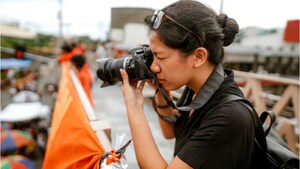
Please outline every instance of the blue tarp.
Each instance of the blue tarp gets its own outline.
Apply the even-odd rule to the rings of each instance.
[[[1,66],[1,70],[5,69],[20,68],[25,68],[30,66],[32,62],[32,61],[27,59],[23,59],[7,58],[1,58],[0,62]]]

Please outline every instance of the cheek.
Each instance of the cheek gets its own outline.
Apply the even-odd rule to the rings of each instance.
[[[166,80],[163,84],[164,88],[170,91],[176,90],[180,88],[185,85],[186,85],[186,81],[187,82],[185,78],[181,76],[176,76],[176,73],[175,75],[174,73],[175,76],[169,77],[168,80]]]
[[[168,67],[170,68],[166,67],[165,66],[166,70],[166,77],[167,83],[174,85],[174,88],[180,87],[186,84],[187,84],[189,76],[188,75],[189,69],[187,65],[185,64],[177,64],[172,66]]]
[[[169,76],[167,80],[168,80],[168,82],[172,83],[181,84],[185,84],[187,80],[186,72],[185,74],[184,72],[179,70],[178,68],[177,71],[173,71],[171,75],[172,76]]]
[[[182,60],[176,60],[178,61],[174,61],[173,63],[168,64],[170,72],[171,73],[175,76],[181,76],[187,73],[190,68],[189,69],[189,64],[186,62]]]

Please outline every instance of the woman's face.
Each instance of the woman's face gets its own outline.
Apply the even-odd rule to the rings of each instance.
[[[150,47],[152,52],[154,56],[154,59],[152,64],[150,68],[153,73],[155,73],[157,78],[158,82],[162,84],[165,89],[170,90],[174,90],[178,89],[184,85],[188,85],[193,74],[193,57],[191,57],[183,58],[180,54],[179,50],[173,49],[168,47],[164,44],[160,40],[155,32],[152,32],[150,36]]]

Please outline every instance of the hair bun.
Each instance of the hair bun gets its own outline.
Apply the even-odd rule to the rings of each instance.
[[[217,16],[217,20],[219,25],[220,25],[221,28],[225,28],[227,23],[228,17],[226,14],[221,14]]]
[[[217,21],[220,27],[221,29],[222,27],[222,32],[224,35],[224,40],[223,38],[224,43],[223,46],[228,46],[233,42],[236,35],[239,31],[239,27],[236,21],[232,18],[227,18],[229,17],[225,14],[219,14],[217,17]]]

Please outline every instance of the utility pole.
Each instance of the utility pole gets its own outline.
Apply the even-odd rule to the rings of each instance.
[[[219,14],[223,13],[223,1],[225,0],[221,0],[220,9]]]
[[[58,19],[59,25],[59,29],[57,38],[56,49],[56,56],[58,56],[60,52],[60,48],[62,44],[63,40],[63,24],[62,17],[63,19],[62,14],[62,0],[58,0],[59,2],[59,9],[57,17]]]

